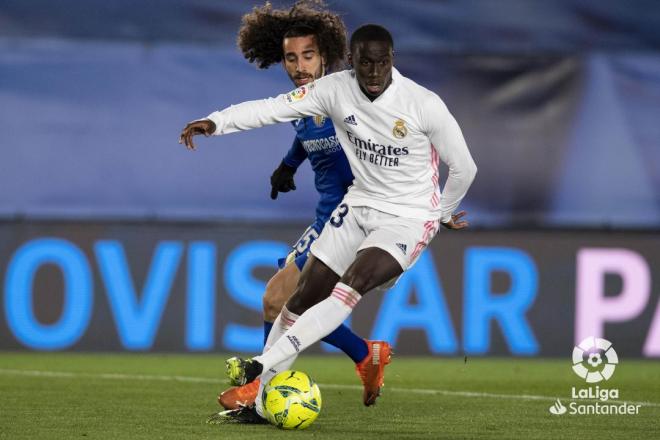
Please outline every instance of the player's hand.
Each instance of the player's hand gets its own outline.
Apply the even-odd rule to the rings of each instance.
[[[451,220],[445,223],[441,223],[445,228],[449,229],[453,229],[455,230],[467,228],[469,224],[467,220],[460,220],[468,213],[465,211],[460,211],[459,213],[453,214]]]
[[[193,136],[200,135],[211,136],[216,130],[216,125],[213,121],[206,119],[193,121],[187,124],[182,131],[179,140],[179,144],[184,144],[188,149],[193,150],[196,148],[193,142]]]
[[[277,197],[279,192],[288,192],[296,189],[295,183],[293,177],[296,171],[296,169],[287,165],[283,161],[270,177],[271,185],[271,192],[270,196],[274,201]]]

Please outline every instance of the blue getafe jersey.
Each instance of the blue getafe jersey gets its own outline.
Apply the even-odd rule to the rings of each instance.
[[[320,195],[320,200],[316,209],[316,217],[322,226],[328,219],[332,212],[342,199],[353,180],[353,176],[349,164],[335,133],[331,119],[318,117],[308,117],[291,122],[297,132],[296,137],[291,148],[283,160],[285,164],[297,168],[307,157],[315,174],[315,186]]]

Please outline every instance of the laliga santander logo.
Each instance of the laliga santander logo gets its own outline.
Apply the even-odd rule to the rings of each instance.
[[[603,380],[608,380],[613,374],[618,363],[618,357],[616,352],[612,346],[611,342],[601,338],[597,338],[592,336],[584,339],[581,343],[574,347],[572,356],[573,366],[573,371],[588,383],[597,383]],[[584,366],[585,360],[591,368]]]
[[[558,398],[548,411],[554,415],[638,415],[641,403],[632,403],[619,400],[619,388],[607,388],[597,385],[584,388],[572,387],[570,396],[571,400],[565,407]],[[591,336],[586,338],[575,347],[572,354],[573,370],[578,376],[590,384],[608,380],[612,377],[618,363],[618,357],[611,343],[604,339]]]

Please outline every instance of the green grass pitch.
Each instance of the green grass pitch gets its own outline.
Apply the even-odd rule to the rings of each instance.
[[[601,386],[620,389],[620,400],[643,402],[639,415],[551,415],[548,410],[557,397],[567,405],[572,386],[585,387],[572,372],[570,360],[469,358],[421,358],[395,357],[387,370],[384,392],[375,407],[365,408],[361,402],[361,388],[350,361],[342,356],[301,356],[295,368],[308,373],[319,383],[323,398],[323,407],[319,418],[308,430],[299,432],[283,431],[271,426],[223,425],[205,425],[206,416],[217,410],[216,394],[225,387],[222,375],[224,356],[210,355],[23,353],[0,353],[0,439],[269,439],[289,438],[340,439],[561,439],[568,438],[591,439],[660,439],[660,362],[622,359],[612,379]]]

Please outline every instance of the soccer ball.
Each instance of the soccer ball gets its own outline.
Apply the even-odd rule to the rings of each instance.
[[[263,390],[262,396],[263,406],[266,418],[271,424],[284,429],[304,429],[311,425],[318,416],[322,403],[320,391],[315,382],[305,372],[286,370],[273,377]]]

